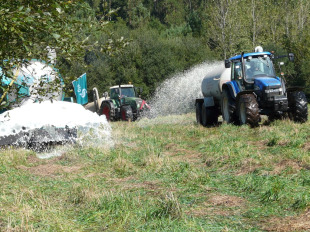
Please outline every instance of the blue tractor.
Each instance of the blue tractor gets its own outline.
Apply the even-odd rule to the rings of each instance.
[[[224,121],[240,125],[247,124],[253,127],[257,127],[261,119],[260,115],[267,115],[271,121],[276,119],[280,119],[287,116],[292,120],[296,122],[303,123],[307,121],[308,115],[308,109],[306,96],[300,87],[296,87],[286,88],[284,79],[277,76],[274,67],[272,60],[276,58],[280,58],[285,56],[275,57],[272,53],[262,51],[262,47],[257,47],[253,53],[243,53],[225,60],[225,70],[217,76],[206,77],[202,84],[202,91],[205,98],[196,99],[196,114],[197,122],[205,126],[216,124],[221,113]],[[291,52],[287,57],[293,62],[294,56]]]

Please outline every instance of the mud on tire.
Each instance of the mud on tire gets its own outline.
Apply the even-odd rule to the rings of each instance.
[[[133,121],[133,113],[132,109],[130,105],[125,105],[121,106],[120,112],[121,114],[121,120],[126,121]]]
[[[239,118],[240,124],[241,125],[247,124],[251,126],[252,127],[257,127],[259,123],[260,120],[259,109],[257,101],[254,95],[252,94],[244,94],[240,96],[239,97],[237,101],[237,110]]]
[[[304,92],[300,91],[295,91],[293,92],[289,92],[288,95],[288,102],[290,110],[289,111],[289,118],[294,121],[296,122],[303,123],[307,121],[308,117],[308,111],[307,100],[305,95]]]

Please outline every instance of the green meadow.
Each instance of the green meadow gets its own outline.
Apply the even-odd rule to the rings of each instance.
[[[196,125],[194,113],[177,116],[170,116],[153,119],[146,119],[136,122],[111,122],[114,144],[112,148],[86,146],[82,147],[74,146],[61,156],[47,159],[39,159],[34,151],[13,148],[0,151],[0,231],[310,231],[310,123],[299,124],[286,120],[269,123],[263,120],[259,127],[253,129],[247,126],[220,125],[215,127],[207,128]]]

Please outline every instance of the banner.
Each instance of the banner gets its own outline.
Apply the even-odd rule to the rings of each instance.
[[[83,105],[87,103],[88,103],[87,88],[87,82],[86,73],[85,73],[82,75],[76,80],[72,82],[74,89],[76,97],[76,102],[79,104]]]

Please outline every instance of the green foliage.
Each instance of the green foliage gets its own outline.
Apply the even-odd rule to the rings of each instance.
[[[80,63],[76,63],[73,67],[70,67],[72,75],[83,70],[88,73],[88,86],[90,91],[94,87],[98,88],[100,93],[108,91],[110,86],[118,84],[131,82],[136,86],[143,87],[142,97],[149,97],[155,90],[158,85],[167,78],[175,73],[189,68],[193,65],[211,58],[211,53],[208,47],[204,46],[202,41],[198,38],[190,36],[183,37],[183,34],[175,38],[175,34],[171,34],[172,28],[162,31],[161,35],[157,30],[144,28],[138,28],[134,30],[130,30],[124,25],[124,21],[120,20],[111,26],[115,37],[124,36],[131,41],[128,46],[121,51],[116,53],[112,56],[103,56],[95,52],[88,52],[85,57],[85,61],[89,64],[85,69]],[[62,72],[68,70],[68,67],[62,66]]]
[[[57,49],[58,55],[58,66],[62,75],[66,80],[68,89],[72,88],[70,82],[83,73],[87,71],[89,91],[94,87],[98,87],[100,92],[106,91],[110,86],[122,82],[129,82],[145,88],[144,97],[151,96],[157,86],[164,80],[176,72],[183,71],[195,64],[208,60],[217,59],[221,60],[237,53],[253,51],[255,46],[262,45],[265,50],[274,50],[277,54],[282,55],[291,52],[295,53],[295,63],[290,63],[284,59],[286,65],[280,69],[285,73],[289,85],[306,86],[308,95],[310,83],[308,67],[310,52],[309,47],[309,5],[306,0],[291,1],[255,0],[251,1],[239,0],[233,3],[225,0],[214,1],[206,0],[179,1],[175,0],[162,1],[144,0],[106,0],[69,1],[57,0],[52,4],[48,4],[43,1],[15,1],[5,2],[0,7],[0,18],[2,23],[0,29],[2,42],[0,46],[0,54],[3,59],[23,59],[36,58],[47,59],[44,48],[48,45]],[[5,72],[9,72],[10,68],[3,65]],[[281,71],[276,67],[278,74]],[[130,46],[126,47],[130,41]]]
[[[28,66],[27,62],[33,59],[45,60],[48,64],[52,61],[48,55],[47,47],[55,49],[59,60],[61,60],[69,63],[81,61],[85,50],[96,50],[102,52],[112,53],[117,49],[125,44],[122,38],[114,41],[108,40],[104,43],[98,43],[95,39],[93,33],[97,32],[104,33],[103,28],[106,23],[103,17],[96,17],[88,5],[82,1],[71,1],[57,0],[52,3],[40,0],[32,1],[25,0],[19,1],[2,1],[0,8],[0,41],[0,62],[2,70],[2,75],[13,79],[12,67]],[[14,91],[14,85],[8,85],[3,92],[6,95]],[[54,91],[54,88],[47,89],[43,88],[35,90],[44,95],[49,91]],[[65,83],[71,83],[71,79],[63,75]],[[59,87],[59,83],[53,83],[55,88]],[[6,98],[2,97],[0,103]],[[61,82],[58,78],[56,81]],[[4,108],[2,103],[1,108]]]
[[[118,9],[115,16],[111,18],[114,25],[110,25],[115,36],[123,36],[132,42],[128,48],[112,57],[97,55],[98,59],[90,62],[87,54],[87,61],[89,65],[87,72],[92,74],[90,82],[92,86],[98,86],[101,92],[106,90],[110,85],[121,81],[126,82],[130,81],[137,85],[143,86],[145,91],[144,96],[150,96],[161,82],[176,72],[186,70],[191,66],[205,60],[226,58],[237,53],[253,51],[255,46],[262,45],[266,50],[273,49],[279,56],[293,51],[296,55],[296,60],[294,64],[284,60],[286,65],[280,69],[286,75],[289,85],[309,85],[307,69],[307,56],[308,52],[307,45],[309,28],[307,23],[309,11],[306,11],[309,7],[305,0],[295,2],[266,0],[262,1],[254,0],[250,2],[243,0],[239,0],[233,4],[226,0],[214,1],[174,1],[127,0],[129,1],[104,1],[107,7]],[[96,11],[103,13],[105,9],[100,7],[99,1],[89,1]],[[280,70],[276,67],[279,74]]]

